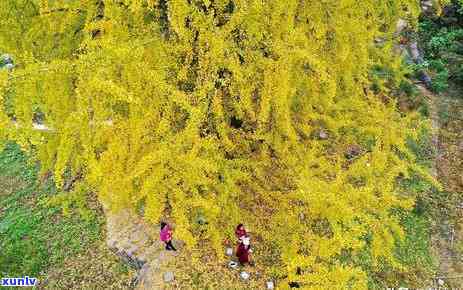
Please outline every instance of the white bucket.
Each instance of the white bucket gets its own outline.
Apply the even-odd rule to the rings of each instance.
[[[244,271],[240,273],[240,277],[244,280],[248,280],[250,276],[250,274]]]
[[[275,286],[273,281],[267,281],[266,284],[267,289],[272,290],[270,289],[274,289]]]

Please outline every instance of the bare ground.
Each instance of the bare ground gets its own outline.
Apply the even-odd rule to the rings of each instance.
[[[438,269],[435,284],[439,278],[445,282],[445,286],[454,289],[462,289],[463,285],[463,229],[462,225],[463,217],[463,98],[463,90],[456,88],[451,88],[448,93],[437,95],[431,93],[420,86],[420,91],[427,97],[430,108],[430,114],[433,130],[432,142],[436,151],[436,156],[432,173],[442,185],[446,198],[447,206],[440,209],[441,215],[434,222],[432,240],[433,250],[438,260]]]

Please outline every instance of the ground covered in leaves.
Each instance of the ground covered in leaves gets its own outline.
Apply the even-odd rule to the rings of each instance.
[[[461,87],[452,85],[447,92],[436,96],[436,100],[439,119],[438,144],[436,160],[437,177],[443,186],[443,190],[439,196],[435,198],[437,202],[442,199],[441,205],[436,208],[440,210],[437,221],[435,228],[440,234],[440,238],[435,239],[433,243],[439,259],[439,275],[447,279],[449,286],[461,286],[463,282],[463,245],[463,230],[462,226],[463,216],[463,114],[463,97]]]

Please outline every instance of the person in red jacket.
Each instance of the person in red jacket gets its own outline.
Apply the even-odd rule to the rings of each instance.
[[[248,236],[244,236],[241,240],[243,242],[240,242],[237,248],[236,255],[241,265],[243,265],[250,262],[250,253],[252,252],[250,244],[250,239]]]
[[[247,233],[245,229],[243,224],[240,224],[236,227],[235,234],[239,242],[242,243],[242,238],[248,235],[247,234]]]

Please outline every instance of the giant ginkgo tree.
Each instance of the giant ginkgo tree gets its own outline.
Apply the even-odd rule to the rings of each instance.
[[[397,179],[412,170],[426,174],[416,164],[405,143],[406,138],[414,135],[419,122],[411,115],[405,116],[397,111],[394,100],[388,97],[386,86],[372,90],[369,72],[376,66],[398,71],[401,63],[393,54],[395,23],[401,17],[413,24],[418,8],[413,0],[306,0],[62,0],[1,0],[0,5],[0,53],[7,53],[14,58],[14,68],[0,71],[0,138],[14,140],[37,155],[43,174],[52,173],[58,187],[64,187],[69,179],[74,179],[73,190],[86,188],[98,193],[100,201],[110,210],[143,209],[144,218],[155,223],[168,216],[176,223],[176,236],[186,242],[187,248],[194,249],[203,240],[208,240],[221,258],[223,238],[231,237],[235,224],[244,222],[251,227],[261,246],[270,248],[261,255],[273,255],[268,265],[289,280],[294,279],[313,289],[363,289],[367,287],[367,273],[384,264],[400,267],[393,253],[394,243],[403,233],[394,210],[411,208],[414,199],[397,191]],[[196,223],[198,216],[207,221],[199,236]],[[361,259],[368,259],[374,269],[364,269]],[[46,130],[34,130],[34,123],[41,124]],[[381,37],[382,45],[374,44]]]

